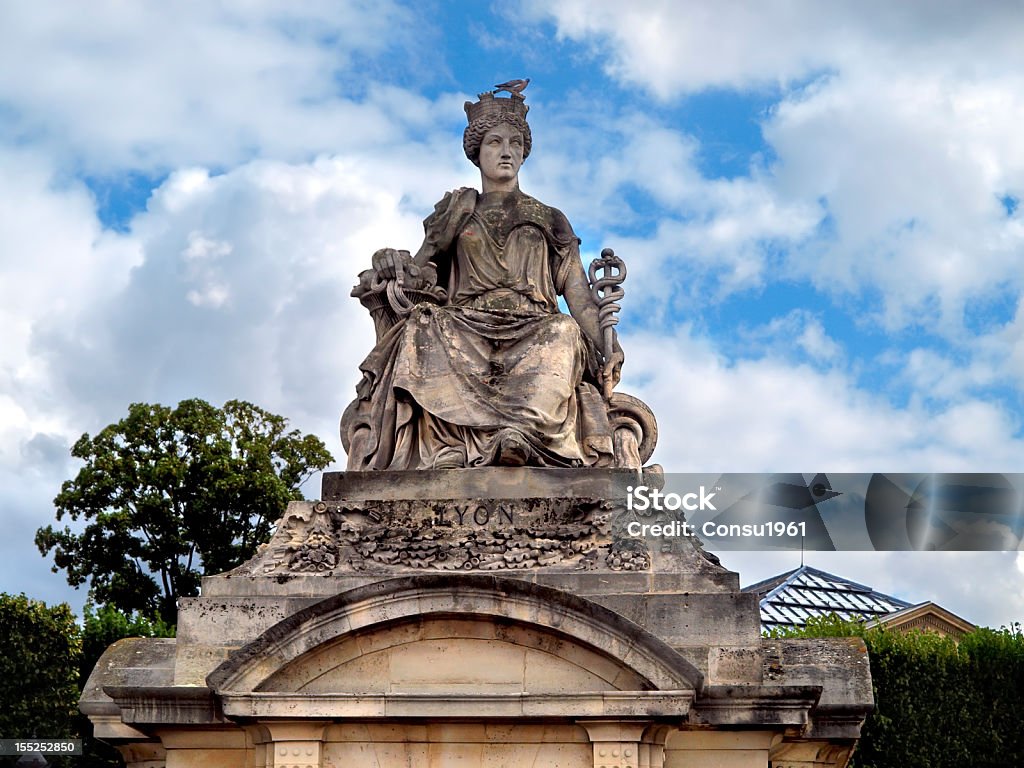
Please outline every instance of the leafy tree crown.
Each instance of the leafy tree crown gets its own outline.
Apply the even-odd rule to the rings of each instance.
[[[180,402],[176,408],[139,403],[130,406],[127,417],[91,437],[85,433],[73,446],[72,455],[85,463],[74,479],[65,482],[54,501],[57,518],[87,523],[80,532],[48,526],[37,531],[35,542],[44,556],[53,551],[55,573],[62,569],[73,587],[88,582],[95,601],[174,624],[177,597],[197,595],[201,575],[228,571],[252,557],[258,546],[268,540],[274,522],[281,517],[289,501],[302,499],[299,488],[312,474],[332,463],[332,457],[320,439],[288,429],[287,420],[244,401],[231,400],[220,409],[198,398]]]

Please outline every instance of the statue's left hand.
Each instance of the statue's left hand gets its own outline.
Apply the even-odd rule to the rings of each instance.
[[[624,360],[624,353],[616,337],[613,351],[610,357],[606,359],[602,375],[604,379],[610,375],[613,389],[618,384],[621,378],[621,371]]]

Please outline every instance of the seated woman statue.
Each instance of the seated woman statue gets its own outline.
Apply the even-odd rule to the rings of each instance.
[[[617,383],[623,358],[618,342],[604,360],[598,309],[580,259],[579,242],[564,214],[521,192],[518,181],[519,168],[530,153],[532,139],[522,95],[501,98],[485,92],[477,103],[466,102],[468,125],[463,136],[466,156],[480,169],[482,192],[463,187],[444,196],[424,223],[425,239],[415,256],[391,248],[378,251],[353,295],[366,295],[368,285],[409,285],[436,271],[441,303],[418,302],[389,328],[378,327],[379,342],[361,366],[363,377],[340,425],[350,470],[442,469],[493,465],[569,467],[611,465],[613,449],[607,404],[599,391],[605,375]],[[571,317],[559,312],[558,297],[563,295]]]

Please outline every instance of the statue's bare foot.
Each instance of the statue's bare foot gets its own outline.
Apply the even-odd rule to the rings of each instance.
[[[498,458],[497,464],[504,466],[523,466],[527,464],[532,453],[530,446],[522,435],[514,430],[506,430],[499,438]]]

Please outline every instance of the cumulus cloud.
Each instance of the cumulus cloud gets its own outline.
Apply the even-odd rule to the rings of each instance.
[[[554,125],[544,125],[545,152],[531,158],[523,173],[525,189],[544,200],[554,200],[569,215],[578,232],[583,232],[585,257],[596,256],[603,246],[613,246],[630,264],[629,292],[648,297],[647,311],[663,321],[675,311],[760,287],[771,281],[778,265],[777,251],[800,246],[813,236],[825,212],[817,200],[782,194],[755,168],[750,176],[708,179],[699,170],[700,142],[663,119],[656,119],[630,108],[609,114],[587,114],[559,105],[547,105]],[[591,232],[601,238],[597,243],[586,239]]]
[[[825,291],[837,293],[877,289],[884,297],[883,323],[890,327],[939,324],[939,330],[952,338],[962,337],[964,312],[970,302],[1022,285],[1017,262],[1024,235],[1019,217],[1007,213],[1001,198],[1024,191],[1024,154],[1017,139],[1017,127],[1024,117],[1023,80],[1014,77],[981,85],[954,79],[869,72],[843,73],[785,98],[764,126],[765,136],[778,156],[771,183],[784,195],[825,201],[829,227],[794,256],[794,265]]]
[[[811,363],[825,366],[840,363],[843,353],[843,346],[829,336],[820,318],[808,310],[798,309],[772,319],[767,323],[752,327],[745,327],[741,324],[737,329],[738,343],[744,348],[762,350],[762,354],[769,352],[780,359],[792,359],[798,362],[805,360]]]
[[[763,87],[800,81],[815,72],[866,60],[900,61],[902,70],[913,62],[928,70],[932,64],[971,58],[971,71],[982,73],[1024,60],[1018,42],[1023,17],[1014,4],[992,3],[978,8],[951,1],[888,3],[877,0],[852,5],[776,0],[754,4],[731,0],[708,5],[684,4],[663,0],[625,4],[609,0],[559,0],[553,3],[530,0],[523,7],[534,18],[552,20],[560,36],[587,42],[600,52],[608,75],[643,88],[663,99],[712,87],[739,88]]]
[[[401,126],[374,83],[362,71],[368,61],[395,47],[410,59],[424,38],[422,21],[414,28],[413,14],[394,2],[306,0],[297,3],[249,2],[123,3],[103,0],[83,5],[72,0],[34,7],[18,4],[5,7],[0,28],[0,103],[5,115],[0,137],[34,142],[97,173],[115,168],[162,169],[181,164],[228,166],[260,154],[297,159],[337,148],[339,142],[379,146],[400,134]],[[403,110],[404,120],[416,120],[417,110]]]
[[[240,396],[301,419],[314,418],[317,428],[330,424],[351,394],[359,361],[372,342],[372,330],[364,310],[347,294],[375,249],[389,244],[415,248],[421,236],[420,214],[403,206],[404,190],[383,185],[368,171],[371,163],[338,156],[298,165],[260,160],[216,177],[203,169],[178,170],[152,195],[146,212],[134,218],[129,236],[141,257],[131,270],[121,290],[73,315],[39,319],[32,351],[50,370],[51,383],[66,405],[113,419],[129,400],[145,397],[168,403],[197,393],[217,401]]]
[[[415,249],[422,237],[421,220],[445,190],[472,182],[472,173],[444,124],[432,125],[436,110],[459,113],[451,95],[401,100],[404,92],[389,86],[370,99],[397,111],[399,101],[410,107],[398,124],[417,125],[418,136],[378,151],[357,148],[299,163],[258,159],[221,173],[199,166],[184,166],[168,175],[122,234],[101,226],[97,201],[83,183],[67,175],[56,157],[36,145],[0,149],[0,163],[9,172],[0,176],[0,316],[6,331],[0,355],[0,460],[15,461],[35,435],[55,434],[69,441],[120,417],[127,403],[142,400],[170,403],[197,395],[219,402],[238,396],[290,415],[329,440],[335,435],[337,416],[353,389],[358,363],[373,339],[368,318],[348,292],[375,249],[386,246]]]
[[[589,45],[613,77],[668,101],[704,89],[777,89],[778,102],[762,122],[764,140],[775,158],[768,168],[752,167],[750,182],[717,185],[679,175],[711,208],[706,214],[689,197],[673,200],[686,223],[672,225],[692,255],[714,254],[716,242],[736,260],[724,286],[742,289],[759,281],[772,249],[757,247],[777,235],[758,221],[788,222],[784,273],[810,280],[823,293],[881,298],[881,304],[864,309],[887,328],[925,327],[954,339],[964,339],[963,314],[973,303],[1022,286],[1017,260],[1024,238],[1019,212],[1009,211],[1005,201],[1024,197],[1024,149],[1017,137],[1024,114],[1024,82],[1019,75],[1024,57],[1017,42],[1024,33],[1024,13],[1014,4],[989,4],[980,9],[953,3],[879,3],[843,5],[810,2],[685,4],[658,2],[632,4],[569,1],[526,5],[536,18],[552,19],[560,35]],[[671,169],[678,154],[657,152],[667,164],[630,158],[664,190],[671,191],[657,169]]]
[[[101,228],[95,215],[94,202],[83,184],[61,178],[47,160],[34,153],[0,148],[0,165],[7,171],[0,175],[0,307],[0,325],[4,330],[4,340],[0,348],[0,461],[18,462],[23,441],[37,432],[61,434],[70,429],[64,412],[53,408],[55,395],[50,385],[51,368],[33,350],[34,337],[41,324],[66,318],[109,299],[126,281],[128,272],[141,258],[137,243]]]
[[[628,354],[623,387],[651,404],[660,421],[671,427],[664,429],[654,459],[675,471],[782,472],[797,469],[849,472],[898,471],[985,471],[1016,466],[1024,450],[1015,425],[1000,408],[976,398],[944,409],[927,409],[914,404],[899,409],[882,396],[870,394],[858,386],[855,376],[841,368],[820,369],[777,354],[731,360],[718,352],[711,342],[687,328],[672,336],[633,333],[622,342]]]

